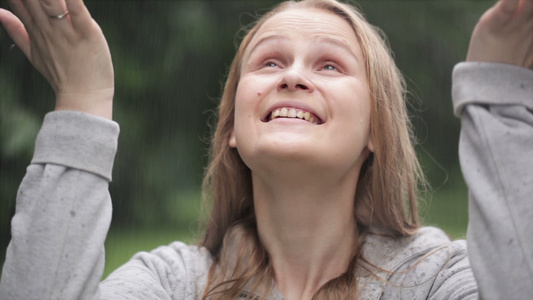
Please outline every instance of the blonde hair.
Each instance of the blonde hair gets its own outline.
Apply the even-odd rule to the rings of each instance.
[[[416,203],[418,184],[424,180],[413,148],[412,137],[405,101],[405,85],[403,77],[393,61],[390,50],[378,29],[368,23],[360,12],[352,6],[333,0],[284,1],[255,22],[243,39],[230,67],[219,108],[217,124],[212,139],[210,158],[203,185],[204,197],[211,207],[206,224],[205,235],[201,244],[215,257],[203,299],[226,299],[238,296],[254,298],[259,294],[266,297],[273,285],[273,273],[268,254],[259,241],[255,221],[251,173],[240,157],[236,149],[230,147],[229,142],[234,124],[235,95],[239,81],[243,55],[253,37],[266,20],[278,13],[289,9],[316,8],[333,13],[347,21],[353,29],[363,54],[371,97],[370,135],[373,140],[375,150],[363,164],[357,185],[354,214],[358,225],[357,250],[345,273],[327,283],[315,294],[315,298],[356,299],[356,286],[355,269],[359,267],[367,268],[361,251],[367,234],[372,231],[392,237],[413,235],[419,227]]]

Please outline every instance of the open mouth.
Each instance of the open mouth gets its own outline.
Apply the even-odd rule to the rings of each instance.
[[[303,120],[313,124],[318,125],[323,122],[315,115],[310,112],[305,110],[287,107],[280,107],[282,108],[277,108],[272,111],[267,117],[267,121],[269,121],[280,118],[290,118]]]

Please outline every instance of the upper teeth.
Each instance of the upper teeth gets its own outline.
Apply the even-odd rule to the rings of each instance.
[[[272,120],[280,117],[291,118],[297,118],[302,119],[314,124],[318,124],[318,121],[312,116],[310,112],[305,111],[293,108],[290,108],[285,107],[281,108],[278,108],[274,110],[271,114],[270,120]]]

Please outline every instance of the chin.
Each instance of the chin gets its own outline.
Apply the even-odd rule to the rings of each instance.
[[[238,149],[241,157],[247,166],[253,170],[261,170],[270,169],[283,172],[283,170],[299,170],[314,169],[322,165],[326,166],[329,164],[323,160],[328,156],[322,153],[312,146],[314,144],[300,141],[286,141],[275,140],[255,146],[251,152],[243,149]]]

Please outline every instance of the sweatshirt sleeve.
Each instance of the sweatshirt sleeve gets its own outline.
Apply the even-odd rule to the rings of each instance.
[[[453,95],[455,114],[461,117],[462,128],[459,148],[461,167],[469,189],[469,222],[467,236],[469,256],[482,299],[529,299],[533,293],[533,71],[509,65],[488,63],[460,63],[453,71]]]
[[[17,197],[16,211],[11,224],[12,238],[8,247],[0,284],[0,299],[91,299],[99,297],[98,286],[104,267],[104,242],[110,225],[112,208],[108,189],[114,157],[116,152],[119,127],[115,122],[80,112],[62,111],[47,114],[36,141],[34,157],[20,186]]]

